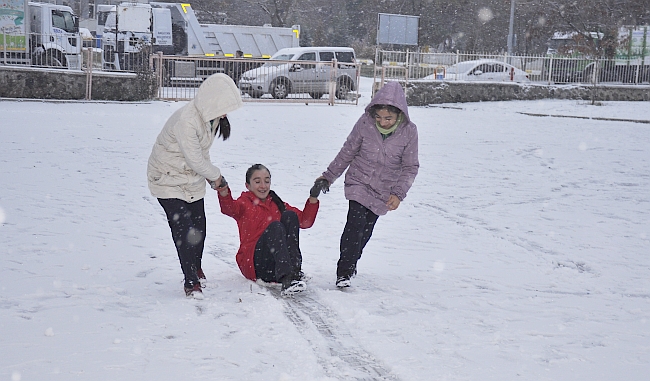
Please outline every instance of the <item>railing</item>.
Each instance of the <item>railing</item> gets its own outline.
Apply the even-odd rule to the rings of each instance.
[[[252,59],[208,58],[165,56],[160,54],[152,56],[151,67],[155,70],[158,82],[158,99],[181,100],[193,99],[198,87],[208,76],[219,72],[228,74],[240,88],[244,102],[288,102],[342,104],[357,104],[359,95],[359,65],[354,63],[303,61],[288,61]]]
[[[288,102],[338,104],[358,104],[360,64],[347,62],[285,61],[274,61],[259,59],[239,59],[220,57],[197,57],[165,56],[161,53],[151,54],[152,47],[143,45],[134,50],[132,46],[128,48],[133,52],[125,52],[124,46],[103,44],[99,39],[76,39],[62,49],[63,36],[33,35],[28,39],[30,45],[25,46],[23,37],[22,51],[6,45],[14,43],[10,38],[3,38],[0,47],[0,64],[76,70],[86,72],[86,99],[91,99],[93,72],[114,72],[135,73],[139,80],[152,81],[158,86],[157,99],[189,100],[194,97],[199,86],[209,76],[216,73],[227,73],[241,89],[243,100],[249,102]],[[47,42],[60,42],[58,51],[57,44]]]
[[[547,84],[566,84],[570,83],[595,85],[604,84],[623,84],[646,85],[650,83],[650,57],[631,59],[627,61],[549,56],[515,56],[472,53],[429,53],[386,51],[379,50],[376,54],[374,76],[377,87],[389,80],[394,80],[408,83],[412,81],[492,81]]]

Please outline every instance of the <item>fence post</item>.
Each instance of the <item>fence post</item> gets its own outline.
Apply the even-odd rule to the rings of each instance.
[[[6,41],[7,37],[5,28],[3,25],[2,29],[3,39],[3,50],[4,64],[7,65],[7,56]]]
[[[332,70],[330,70],[329,87],[329,98],[328,105],[333,106],[335,101],[335,97],[336,87],[335,79],[337,76],[337,61],[334,57],[330,63],[332,66]]]
[[[156,74],[158,85],[158,98],[161,98],[163,94],[163,83],[164,79],[163,60],[163,55],[162,51],[160,51],[154,56],[152,56],[152,59],[156,60],[157,58],[157,65],[155,65],[156,69]]]
[[[92,100],[92,80],[93,64],[94,66],[93,59],[93,48],[87,48],[88,56],[86,71],[86,95],[85,100]],[[83,63],[83,48],[82,50],[82,65]]]
[[[548,83],[550,86],[552,77],[553,63],[553,56],[551,56],[549,60],[549,68],[548,79]]]

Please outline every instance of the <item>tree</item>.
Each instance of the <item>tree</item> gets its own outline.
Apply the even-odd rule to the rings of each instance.
[[[286,27],[296,24],[301,25],[302,32],[301,45],[365,45],[371,47],[375,45],[378,13],[387,13],[420,16],[419,46],[430,45],[436,50],[458,49],[464,51],[502,52],[506,50],[511,1],[497,0],[280,0],[195,0],[192,6],[202,18],[201,22],[211,22],[219,12],[226,12],[230,24],[257,25],[269,23],[275,26]],[[517,41],[515,53],[542,53],[546,51],[546,44],[554,32],[576,32],[589,40],[590,32],[600,32],[603,37],[584,42],[596,54],[603,56],[611,55],[612,50],[618,41],[616,37],[618,28],[623,25],[646,25],[650,23],[650,0],[517,0],[514,24]]]

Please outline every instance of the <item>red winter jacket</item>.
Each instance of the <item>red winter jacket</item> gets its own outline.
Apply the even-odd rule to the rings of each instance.
[[[234,200],[229,189],[228,195],[224,197],[217,192],[222,213],[232,217],[236,220],[238,226],[240,239],[240,246],[236,256],[236,260],[242,273],[247,279],[256,280],[256,276],[254,264],[254,253],[257,242],[265,230],[271,222],[280,220],[281,214],[276,204],[268,196],[264,202],[258,198],[251,192],[247,191],[242,193],[238,199]],[[285,202],[286,209],[293,211],[297,214],[301,229],[307,229],[313,225],[319,208],[319,202],[311,204],[307,199],[303,212]]]

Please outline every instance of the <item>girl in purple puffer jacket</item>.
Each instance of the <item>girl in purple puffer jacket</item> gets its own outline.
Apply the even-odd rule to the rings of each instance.
[[[327,191],[329,186],[347,169],[344,182],[345,196],[349,203],[347,221],[340,241],[340,256],[337,267],[337,288],[350,287],[350,280],[356,273],[357,262],[370,238],[378,217],[398,208],[414,181],[419,169],[417,127],[409,118],[407,102],[403,89],[396,81],[384,85],[376,94],[354,126],[342,148],[323,174],[316,180],[316,184],[322,184],[322,190]]]

